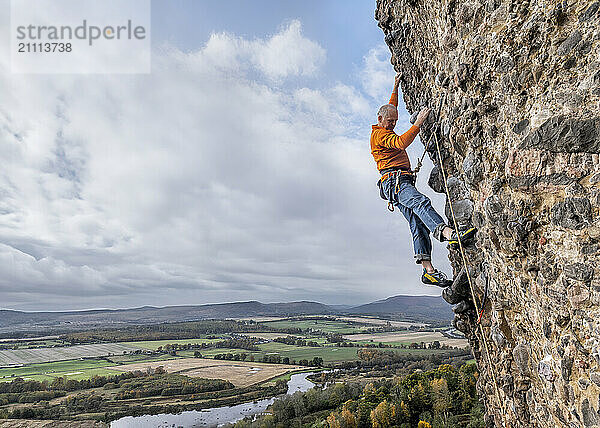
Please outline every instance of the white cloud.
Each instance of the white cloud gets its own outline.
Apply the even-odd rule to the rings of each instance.
[[[389,48],[384,44],[382,44],[370,50],[364,58],[364,68],[362,72],[362,76],[363,88],[367,94],[382,104],[389,99],[389,94],[393,85],[395,73],[390,64],[390,57]]]
[[[358,89],[339,83],[321,90],[302,87],[291,90],[273,86],[273,79],[316,75],[325,57],[324,49],[302,35],[300,23],[295,21],[265,40],[247,40],[228,34],[214,34],[203,48],[187,53],[168,45],[161,46],[153,55],[153,72],[149,75],[20,76],[7,74],[7,62],[0,63],[0,91],[5,98],[0,110],[0,259],[0,301],[7,306],[26,309],[54,309],[202,303],[257,298],[265,301],[316,300],[334,303],[361,302],[401,293],[437,293],[405,278],[419,275],[412,259],[407,225],[401,215],[388,215],[374,185],[378,177],[368,146],[370,116],[378,104],[368,101]]]
[[[291,75],[310,76],[314,75],[325,60],[326,54],[324,49],[316,43],[303,37],[301,30],[301,23],[295,19],[285,28],[279,33],[270,38],[265,42],[255,42],[256,56],[255,60],[259,68],[268,76],[272,78],[281,78]]]
[[[279,80],[293,76],[314,76],[323,64],[326,58],[326,52],[319,44],[302,36],[302,27],[300,21],[294,20],[286,26],[282,27],[280,32],[267,39],[246,40],[227,33],[217,33],[212,35],[203,50],[197,54],[202,62],[225,71],[234,71],[251,66],[272,80]]]

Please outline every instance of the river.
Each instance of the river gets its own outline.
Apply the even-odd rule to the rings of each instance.
[[[265,411],[269,405],[273,403],[276,397],[260,400],[228,407],[222,407],[206,409],[199,411],[186,411],[179,414],[170,414],[148,415],[136,417],[125,417],[112,422],[110,428],[185,428],[204,427],[209,428],[222,426],[222,425],[240,420],[247,416],[254,415]],[[304,392],[314,387],[314,384],[306,378],[314,372],[293,374],[288,382],[288,389],[287,394],[292,394],[299,391]]]

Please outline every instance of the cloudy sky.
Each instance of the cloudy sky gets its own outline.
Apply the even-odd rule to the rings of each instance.
[[[394,74],[382,33],[373,17],[376,2],[363,0],[308,1],[256,0],[152,1],[152,73],[144,75],[53,75],[11,74],[6,36],[1,39],[0,76],[0,309],[53,310],[179,305],[251,300],[267,302],[309,300],[332,304],[359,304],[399,294],[438,295],[440,290],[420,284],[420,268],[414,263],[408,226],[400,213],[389,214],[375,187],[378,176],[369,148],[369,134],[377,108],[388,100]],[[418,182],[442,213],[443,200],[426,187],[430,160]],[[444,246],[436,245],[433,255],[439,266],[449,272]],[[418,139],[408,151],[414,164],[423,149]],[[397,132],[408,128],[408,114],[402,107]],[[0,22],[4,34],[9,22],[5,15]],[[5,11],[9,0],[0,0]]]

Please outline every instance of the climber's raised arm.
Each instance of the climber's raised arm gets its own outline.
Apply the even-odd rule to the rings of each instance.
[[[398,92],[400,81],[400,75],[399,73],[395,75],[395,80],[392,93],[390,98],[389,103],[397,107],[398,107]]]

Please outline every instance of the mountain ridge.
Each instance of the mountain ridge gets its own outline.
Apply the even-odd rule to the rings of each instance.
[[[440,297],[422,296],[406,296],[400,295],[362,305],[343,308],[338,305],[333,306],[305,300],[292,302],[264,303],[254,300],[250,301],[195,305],[168,306],[162,307],[144,306],[136,308],[102,309],[75,311],[47,312],[30,312],[6,309],[0,309],[0,335],[15,332],[45,333],[49,330],[71,330],[101,327],[117,327],[126,325],[155,324],[170,322],[181,322],[208,319],[241,318],[264,316],[329,315],[352,314],[377,315],[387,314],[419,319],[451,319],[451,313],[440,312],[440,308],[448,308]]]

